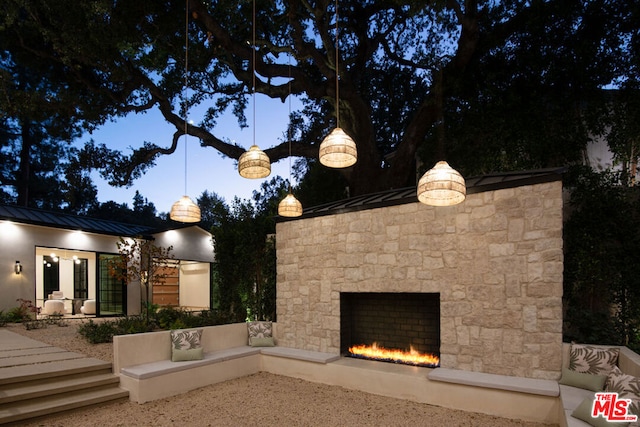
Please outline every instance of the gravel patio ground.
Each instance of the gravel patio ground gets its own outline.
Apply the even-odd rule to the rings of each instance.
[[[121,426],[257,426],[439,426],[541,427],[545,424],[500,418],[482,414],[454,410],[392,398],[265,373],[253,375],[205,387],[185,394],[140,405],[129,401],[120,401],[20,423],[24,427],[45,426],[104,427]],[[6,327],[13,332],[62,348],[106,361],[113,361],[112,344],[88,344],[76,331],[82,320],[67,321],[68,327],[50,326],[43,329],[27,331],[23,325],[11,324]]]

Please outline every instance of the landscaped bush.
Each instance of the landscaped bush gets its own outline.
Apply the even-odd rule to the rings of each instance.
[[[206,310],[198,312],[190,312],[185,310],[168,307],[159,310],[152,315],[152,318],[148,319],[144,315],[136,316],[130,316],[114,319],[105,320],[98,322],[91,320],[81,325],[78,329],[78,333],[91,343],[103,343],[112,342],[113,336],[148,332],[156,330],[164,330],[189,328],[218,325],[228,323],[225,319],[220,317],[215,310]]]
[[[106,320],[99,322],[95,322],[92,320],[82,324],[78,329],[78,333],[82,336],[89,342],[95,344],[112,342],[113,335],[122,335],[140,333],[152,331],[153,327],[141,316],[128,316],[111,320]]]
[[[3,316],[5,322],[12,323],[20,323],[25,321],[29,321],[34,319],[37,312],[37,309],[30,300],[20,299],[15,300],[21,305],[12,308]]]

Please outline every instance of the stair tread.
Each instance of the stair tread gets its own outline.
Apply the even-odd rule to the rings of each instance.
[[[111,373],[102,373],[98,371],[95,373],[81,374],[68,377],[59,377],[51,379],[39,380],[34,380],[26,382],[10,384],[0,393],[0,403],[4,403],[11,402],[22,399],[31,399],[37,397],[50,395],[95,387],[99,387],[111,384],[119,384],[119,378]]]
[[[73,409],[128,397],[129,392],[116,386],[112,387],[95,390],[82,390],[77,392],[45,397],[31,400],[8,403],[0,406],[0,424],[32,418]]]
[[[67,375],[86,371],[106,369],[111,369],[111,363],[96,359],[83,357],[76,359],[46,362],[47,363],[38,363],[29,365],[15,366],[8,368],[0,368],[0,384],[6,384],[37,379]]]

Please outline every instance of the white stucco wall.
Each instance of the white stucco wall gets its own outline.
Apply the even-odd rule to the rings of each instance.
[[[95,253],[118,254],[117,243],[120,237],[26,224],[1,220],[0,225],[0,310],[6,311],[18,305],[18,298],[42,303],[43,296],[42,283],[37,279],[42,277],[43,256],[52,253],[51,248],[59,257],[70,258],[75,254],[89,259],[89,276],[90,298],[95,296]],[[205,300],[208,307],[209,279],[208,264],[214,260],[214,255],[211,234],[196,226],[162,232],[154,235],[156,246],[173,246],[173,253],[176,259],[206,263],[207,272],[187,279],[187,288],[199,289],[195,296],[185,296],[185,300],[191,303],[197,301],[200,307]],[[141,287],[130,283],[127,289],[127,314],[135,314],[139,312],[141,300]],[[60,279],[60,286],[65,295],[73,295],[73,280],[69,279],[72,269],[70,264],[66,267],[67,260],[61,260]],[[20,261],[23,269],[21,275],[14,274],[15,261]],[[197,287],[193,284],[197,277]]]

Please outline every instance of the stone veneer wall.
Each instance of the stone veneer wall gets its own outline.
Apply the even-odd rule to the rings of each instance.
[[[441,307],[441,367],[541,379],[557,379],[561,370],[563,262],[562,243],[562,182],[551,182],[470,194],[462,204],[452,207],[430,207],[416,202],[407,204],[281,222],[277,224],[277,312],[279,345],[338,354],[340,350],[340,292],[439,292]]]

